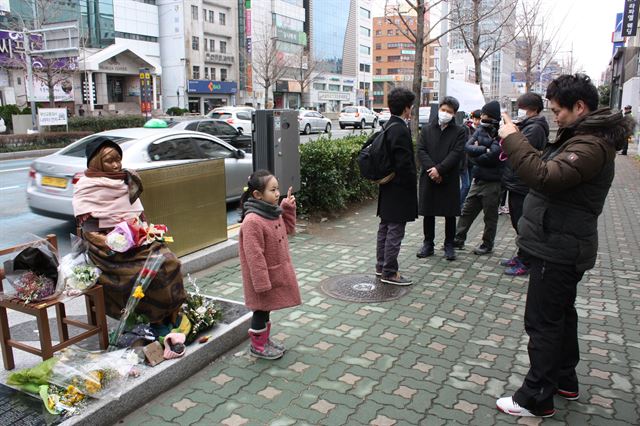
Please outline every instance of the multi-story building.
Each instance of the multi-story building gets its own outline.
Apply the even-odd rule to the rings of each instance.
[[[361,105],[371,107],[373,99],[372,86],[372,9],[371,0],[304,0],[308,18],[308,30],[312,57],[317,64],[309,95],[309,105],[321,111],[338,112],[344,105]]]
[[[54,89],[56,105],[73,109],[84,103],[89,114],[127,112],[140,112],[140,69],[148,70],[150,76],[149,81],[152,88],[151,109],[162,109],[160,78],[162,71],[160,64],[158,9],[154,1],[143,2],[132,0],[79,0],[75,2],[56,0],[41,2],[34,9],[32,1],[10,0],[8,13],[0,22],[9,32],[20,18],[26,21],[31,27],[57,23],[74,21],[78,23],[80,38],[78,55],[64,60],[74,65],[69,67],[68,80],[59,82]],[[42,80],[34,79],[34,95],[27,94],[24,68],[13,66],[7,52],[0,52],[0,92],[5,103],[14,103],[23,106],[33,99],[38,102],[48,102],[48,89]],[[11,49],[11,55],[22,55],[24,51],[23,43],[17,42]],[[6,36],[2,41],[7,47],[10,42]],[[89,96],[91,86],[93,96]],[[41,10],[44,5],[48,10]]]
[[[223,0],[157,0],[160,23],[160,46],[163,69],[163,90],[166,108],[174,106],[187,109],[191,112],[204,114],[214,107],[232,105],[236,104],[239,53],[237,3]]]
[[[415,46],[397,27],[403,25],[398,17],[388,16],[390,17],[373,17],[373,42],[374,46],[373,63],[373,108],[377,110],[387,106],[387,93],[396,86],[404,86],[412,90],[415,58]],[[434,59],[435,54],[433,46],[428,46],[423,57],[423,79],[421,104],[427,104],[434,97],[433,84],[437,74]],[[414,33],[417,29],[417,17],[410,16],[405,19],[409,27]],[[428,20],[425,20],[425,27],[428,27]],[[389,23],[389,19],[395,20]]]

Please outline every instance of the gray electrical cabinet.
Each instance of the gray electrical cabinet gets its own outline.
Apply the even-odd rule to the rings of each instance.
[[[254,171],[260,169],[266,169],[272,172],[278,179],[281,193],[285,195],[289,187],[293,187],[294,191],[298,191],[300,187],[300,156],[299,147],[300,139],[298,121],[298,111],[290,110],[256,110],[252,116],[252,155]]]

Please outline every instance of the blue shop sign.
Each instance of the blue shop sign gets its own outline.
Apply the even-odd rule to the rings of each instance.
[[[235,82],[220,81],[202,80],[188,80],[188,93],[203,94],[233,94],[237,93],[237,83]]]

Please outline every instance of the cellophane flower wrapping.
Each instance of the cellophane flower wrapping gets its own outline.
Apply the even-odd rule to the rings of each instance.
[[[5,283],[3,283],[3,289],[0,293],[0,299],[16,299],[25,303],[33,303],[45,301],[58,296],[62,291],[62,287],[58,285],[58,259],[56,251],[46,239],[33,235],[25,236],[32,241],[16,249],[12,252],[4,256]]]
[[[135,238],[128,222],[121,222],[115,226],[113,230],[107,234],[106,243],[109,248],[113,251],[123,253],[136,246]]]
[[[7,383],[30,394],[39,395],[48,411],[55,414],[78,414],[90,398],[102,398],[117,399],[123,392],[126,386],[126,382],[133,379],[139,375],[143,366],[140,358],[134,351],[126,349],[111,352],[101,351],[89,351],[76,346],[72,346],[61,351],[54,357],[39,364],[35,367],[14,372],[8,376]]]
[[[194,288],[194,292],[187,292],[187,297],[182,307],[183,314],[187,316],[191,323],[191,329],[186,338],[186,343],[189,344],[193,342],[201,332],[210,329],[222,319],[222,312],[211,299],[201,294],[199,288],[196,283],[196,279],[192,278],[189,273],[187,277],[189,283]]]
[[[113,333],[111,333],[109,341],[112,348],[116,347],[119,338],[126,328],[128,318],[134,313],[137,306],[141,299],[144,298],[144,293],[152,282],[165,260],[164,256],[159,251],[155,250],[150,252],[142,268],[139,272],[128,299],[117,327]]]
[[[77,295],[95,285],[102,271],[93,264],[88,255],[88,244],[82,239],[72,234],[70,235],[71,247],[71,251],[61,259],[58,270],[59,274],[59,284],[64,290],[65,294],[72,296]]]

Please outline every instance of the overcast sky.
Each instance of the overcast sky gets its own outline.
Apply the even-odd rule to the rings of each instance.
[[[574,62],[587,72],[593,80],[599,81],[602,73],[606,68],[611,57],[612,51],[611,34],[615,25],[615,13],[622,13],[624,8],[624,0],[543,0],[545,8],[550,11],[551,19],[554,26],[560,26],[560,39],[562,43],[561,49],[564,55],[573,48],[573,54]],[[374,16],[382,16],[386,0],[373,0],[374,6]]]

